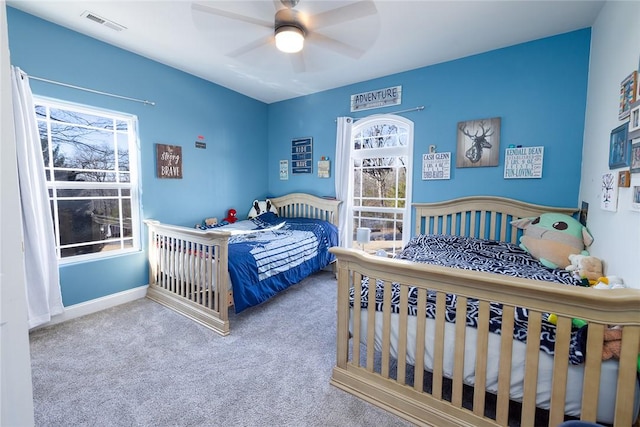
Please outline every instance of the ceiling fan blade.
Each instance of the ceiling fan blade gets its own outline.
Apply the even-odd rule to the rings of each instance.
[[[323,35],[315,32],[313,32],[308,34],[305,40],[318,45],[319,46],[335,51],[345,56],[351,57],[356,59],[361,57],[365,52],[364,50],[329,37]]]
[[[237,57],[245,54],[250,51],[258,48],[265,45],[270,44],[274,41],[274,36],[270,34],[270,35],[257,39],[252,42],[241,47],[233,51],[228,53],[227,56],[232,57]]]
[[[291,61],[293,70],[296,73],[302,73],[306,71],[306,68],[304,58],[303,51],[294,54],[290,54]]]
[[[273,21],[265,21],[260,19],[254,18],[215,8],[202,4],[193,2],[192,5],[192,9],[202,12],[227,18],[236,20],[269,28],[273,28]]]
[[[377,13],[377,8],[372,0],[363,0],[351,4],[314,15],[310,19],[313,29],[315,29],[337,24],[367,16],[372,15]]]

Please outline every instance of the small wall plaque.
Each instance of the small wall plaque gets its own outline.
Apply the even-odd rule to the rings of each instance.
[[[162,144],[156,144],[156,154],[157,158],[156,162],[157,166],[157,174],[158,178],[182,179],[182,163],[181,146],[168,145]]]
[[[422,171],[422,180],[439,180],[450,179],[450,174],[451,152],[445,152],[439,153],[435,152],[435,145],[433,153],[430,146],[430,153],[426,154],[423,154]]]
[[[304,138],[292,139],[292,157],[291,170],[292,174],[302,174],[306,173],[308,174],[312,173],[312,160],[313,156],[312,145],[312,137],[306,137]]]
[[[542,178],[544,151],[544,146],[539,146],[535,147],[506,148],[505,156],[504,179],[517,179],[538,178]]]

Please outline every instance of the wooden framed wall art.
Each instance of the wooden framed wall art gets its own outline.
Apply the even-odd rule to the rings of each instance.
[[[168,145],[164,144],[156,144],[156,155],[157,177],[161,178],[182,179],[182,161],[181,146]]]
[[[628,171],[620,171],[618,175],[618,187],[625,188],[631,187],[630,186],[630,172]]]
[[[474,120],[458,122],[456,163],[456,167],[460,168],[469,167],[498,166],[500,154],[499,148],[500,144],[500,117],[495,118]]]

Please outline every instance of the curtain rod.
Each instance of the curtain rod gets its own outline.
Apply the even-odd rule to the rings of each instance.
[[[148,105],[155,106],[155,102],[151,101],[133,98],[110,93],[87,88],[73,85],[56,81],[34,76],[27,75],[31,79],[36,80],[48,83],[62,86],[70,88],[89,92],[102,95],[108,96],[131,101],[138,102]]]
[[[425,107],[423,104],[422,106],[418,106],[416,107],[403,110],[402,110],[386,113],[383,114],[398,114],[408,112],[417,111],[421,111],[425,109]]]

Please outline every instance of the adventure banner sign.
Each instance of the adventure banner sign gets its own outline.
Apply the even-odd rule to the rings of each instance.
[[[401,104],[402,86],[397,86],[351,95],[351,112],[383,107]]]

